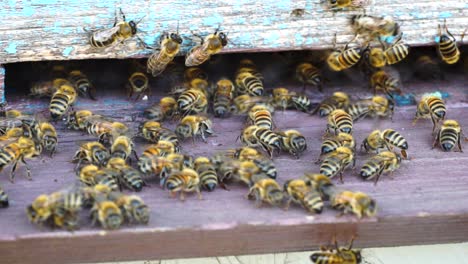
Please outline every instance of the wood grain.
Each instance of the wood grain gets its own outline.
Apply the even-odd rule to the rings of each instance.
[[[398,107],[393,121],[365,119],[355,125],[355,139],[360,143],[371,130],[391,128],[401,132],[409,142],[412,161],[404,161],[400,169],[396,171],[393,179],[383,176],[377,187],[358,178],[357,171],[349,170],[345,174],[343,187],[368,193],[377,200],[379,211],[378,217],[359,221],[352,216],[336,217],[337,212],[327,208],[322,215],[307,215],[303,209],[294,206],[288,211],[266,206],[260,209],[255,208],[254,203],[243,198],[247,191],[243,185],[230,184],[230,192],[219,189],[211,193],[203,193],[204,199],[200,201],[190,194],[185,202],[169,198],[167,191],[160,190],[155,179],[147,179],[151,187],[143,189],[141,196],[151,208],[151,219],[148,226],[129,226],[113,232],[106,232],[89,226],[89,221],[85,216],[82,220],[83,229],[73,232],[42,230],[28,223],[24,209],[37,195],[54,191],[74,182],[73,164],[69,162],[77,147],[75,142],[92,138],[79,132],[66,131],[61,122],[57,123],[60,144],[57,155],[52,159],[45,156],[30,162],[33,172],[33,181],[27,181],[24,177],[24,167],[20,166],[15,185],[7,181],[8,168],[2,174],[2,185],[11,198],[10,208],[0,211],[0,255],[5,263],[59,263],[127,260],[217,256],[310,250],[329,242],[335,233],[340,241],[346,241],[353,235],[358,235],[356,247],[406,245],[457,242],[465,241],[468,236],[468,205],[462,201],[466,200],[468,180],[466,174],[468,158],[466,153],[446,153],[437,149],[431,150],[431,124],[429,120],[421,120],[416,126],[410,125],[416,107]],[[305,135],[309,146],[308,151],[298,160],[284,154],[274,159],[279,172],[278,179],[281,185],[285,180],[301,176],[305,172],[317,172],[319,167],[312,162],[318,158],[319,147],[326,120],[293,111],[275,112],[274,119],[278,129],[296,128]],[[109,84],[109,90],[100,90],[98,102],[79,98],[76,109],[89,109],[127,123],[135,130],[138,124],[130,122],[131,113],[138,112],[162,96],[160,89],[150,101],[130,102],[123,97],[123,90]],[[190,141],[183,143],[183,151],[189,154],[209,156],[217,152],[240,146],[236,139],[243,125],[243,117],[232,117],[227,119],[213,119],[215,136],[209,138],[208,143],[197,142],[193,145]],[[457,118],[465,129],[468,125],[466,97],[466,89],[460,89],[465,82],[464,78],[448,78],[442,83],[410,83],[407,87],[418,98],[423,93],[442,89],[452,95],[448,100],[448,118]],[[48,99],[39,100],[28,98],[23,90],[7,91],[7,98],[11,107],[34,113],[47,110]],[[327,87],[324,95],[309,91],[315,102],[339,89],[350,93],[356,98],[362,98],[369,93],[354,83]],[[358,169],[369,155],[358,154]],[[139,139],[136,150],[140,153],[146,144]],[[166,123],[172,129],[175,123]]]
[[[222,52],[248,52],[331,48],[333,35],[337,32],[339,44],[347,42],[353,37],[347,22],[350,15],[363,13],[362,9],[332,12],[324,1],[301,1],[283,0],[274,2],[248,0],[231,2],[214,0],[198,2],[187,5],[185,1],[177,1],[141,0],[129,2],[120,0],[103,0],[98,2],[90,0],[71,0],[65,1],[33,0],[29,1],[1,1],[0,6],[0,14],[7,23],[0,24],[0,63],[9,63],[21,61],[58,60],[105,58],[147,57],[151,52],[138,46],[136,41],[132,40],[119,47],[102,51],[93,50],[88,46],[87,34],[82,28],[107,28],[113,25],[116,10],[121,7],[129,20],[143,19],[139,25],[139,35],[148,45],[156,46],[160,35],[163,31],[175,31],[178,24],[180,33],[185,39],[181,56],[195,44],[192,40],[192,32],[204,35],[211,33],[220,26],[227,33],[231,43]],[[439,1],[417,0],[410,3],[404,0],[368,1],[372,4],[365,7],[366,14],[380,16],[390,16],[399,22],[404,33],[404,41],[411,45],[433,45],[437,31],[437,25],[447,18],[449,29],[458,37],[468,25],[468,5],[465,1],[455,0]],[[305,9],[307,13],[301,18],[290,17],[291,11],[297,8]]]

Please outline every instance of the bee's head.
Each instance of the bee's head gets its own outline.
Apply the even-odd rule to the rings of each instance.
[[[135,35],[137,32],[137,25],[134,21],[130,21],[129,24],[131,28],[132,35]]]

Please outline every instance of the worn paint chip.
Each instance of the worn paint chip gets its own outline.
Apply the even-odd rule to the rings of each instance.
[[[68,47],[64,49],[62,53],[63,56],[69,56],[74,49],[73,47]]]
[[[7,48],[3,49],[8,53],[11,54],[15,54],[17,51],[17,46],[16,44],[12,42],[12,43],[9,44]]]

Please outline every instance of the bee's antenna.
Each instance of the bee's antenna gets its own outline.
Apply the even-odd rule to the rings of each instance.
[[[146,16],[147,15],[144,16],[138,20],[135,24],[138,25]]]
[[[126,18],[122,10],[122,8],[119,8],[120,12],[120,13],[122,16],[124,21],[126,21]]]
[[[177,29],[176,33],[179,34],[179,22],[180,22],[178,19],[177,24]]]

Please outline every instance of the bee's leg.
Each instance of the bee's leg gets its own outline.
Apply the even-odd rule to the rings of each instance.
[[[136,151],[134,150],[136,149],[132,149],[132,151],[134,155],[136,161],[138,162],[139,160],[139,158]]]
[[[438,133],[437,132],[433,142],[431,149],[434,149],[437,145],[439,141],[439,138],[440,134]]]
[[[433,125],[432,133],[434,133],[437,123],[435,119],[433,114],[429,115],[431,116],[431,118]]]
[[[458,143],[457,141],[458,145],[458,149],[459,147],[460,152],[463,152],[461,143],[461,139],[463,136],[461,132],[459,133],[458,134]],[[466,138],[465,139],[466,141]]]
[[[185,195],[183,190],[180,191],[180,196],[179,197],[181,201],[185,201]]]
[[[355,235],[352,236],[349,246],[348,247],[349,252],[351,249],[352,249],[354,240],[355,240]]]
[[[27,178],[28,180],[32,180],[30,167],[29,166],[27,162],[25,161],[24,156],[21,157],[21,161],[24,165],[25,163],[25,165],[27,172]]]
[[[338,244],[336,239],[336,235],[334,235],[333,238],[333,244],[337,253],[340,253],[340,248],[339,250]]]
[[[292,200],[291,196],[286,202],[285,207],[283,209],[287,211],[289,209],[291,201],[292,201]]]
[[[18,161],[19,160],[15,160],[12,168],[10,173],[10,177],[9,179],[11,183],[14,183],[15,173]]]
[[[169,195],[171,195],[168,197],[172,198],[175,198],[176,197],[176,193],[171,191],[170,191]]]
[[[382,166],[379,170],[377,174],[374,182],[374,186],[376,186],[379,179],[382,173],[383,173],[384,167]]]
[[[256,191],[255,192],[255,206],[258,208],[262,207],[263,203],[263,201],[260,195],[260,192]]]
[[[198,199],[201,200],[203,199],[199,186],[198,187],[197,185],[196,190],[198,197]]]

